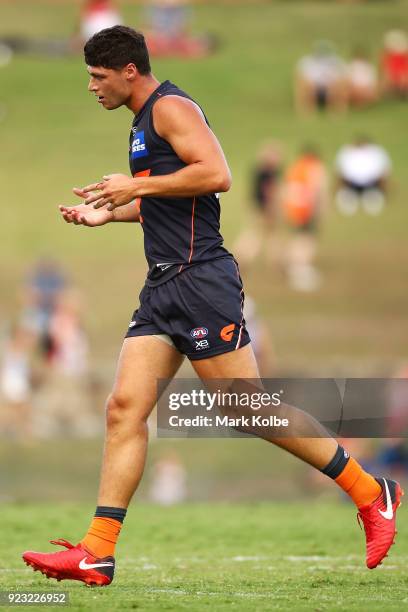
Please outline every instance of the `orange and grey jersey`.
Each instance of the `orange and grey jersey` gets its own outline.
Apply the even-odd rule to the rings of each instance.
[[[147,286],[156,286],[166,281],[191,266],[231,255],[223,246],[223,239],[220,233],[220,206],[217,194],[211,194],[187,198],[175,197],[169,198],[148,196],[142,198],[140,204],[140,219],[144,234],[144,247],[149,270],[146,282]],[[187,94],[169,81],[164,81],[151,95],[134,119],[130,135],[129,160],[132,176],[158,176],[173,173],[186,166],[169,143],[158,135],[154,128],[152,112],[154,104],[159,98],[170,95],[191,99]]]

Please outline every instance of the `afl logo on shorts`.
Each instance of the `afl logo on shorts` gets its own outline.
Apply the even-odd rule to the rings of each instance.
[[[205,327],[199,327],[192,329],[190,332],[191,337],[195,339],[200,339],[205,338],[208,334],[208,329]]]

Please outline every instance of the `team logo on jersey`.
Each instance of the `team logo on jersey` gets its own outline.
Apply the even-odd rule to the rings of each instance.
[[[223,341],[229,342],[232,340],[234,331],[236,326],[234,323],[224,326],[220,332],[220,337]]]
[[[191,337],[195,339],[200,339],[205,338],[208,334],[208,329],[205,327],[199,327],[192,329],[190,332]]]
[[[148,152],[145,141],[145,136],[144,129],[140,131],[135,133],[133,139],[131,146],[131,158],[134,159],[146,156],[148,155]]]

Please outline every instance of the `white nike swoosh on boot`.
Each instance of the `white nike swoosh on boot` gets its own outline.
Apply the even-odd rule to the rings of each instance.
[[[113,566],[113,562],[109,562],[99,563],[90,564],[86,563],[86,556],[85,558],[81,560],[79,564],[79,568],[82,570],[86,570],[96,568],[102,567]]]
[[[386,511],[383,511],[379,509],[378,511],[385,519],[390,520],[393,518],[393,511],[392,502],[387,482],[384,478],[384,482],[386,491],[386,496],[387,506]]]

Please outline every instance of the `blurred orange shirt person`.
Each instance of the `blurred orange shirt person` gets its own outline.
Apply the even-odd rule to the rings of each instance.
[[[301,228],[313,222],[319,213],[322,202],[322,196],[326,181],[326,171],[323,163],[316,154],[310,151],[305,151],[294,163],[290,165],[285,173],[282,206],[284,216],[290,225],[297,228]]]

